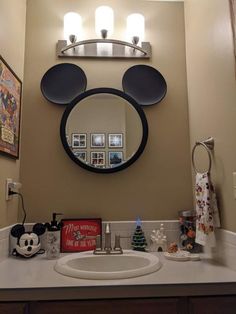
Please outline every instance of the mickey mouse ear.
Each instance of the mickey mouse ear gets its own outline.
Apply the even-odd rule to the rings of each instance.
[[[20,224],[16,224],[18,225],[14,225],[11,230],[11,235],[14,237],[19,238],[23,233],[24,235],[25,231],[24,225]]]
[[[129,68],[125,73],[122,80],[122,84],[124,92],[136,100],[138,104],[144,106],[153,105],[161,101],[165,97],[167,90],[167,85],[165,80],[161,73],[153,67],[145,65],[136,65]]]
[[[38,236],[43,234],[46,230],[45,226],[41,223],[36,223],[33,227],[33,232],[38,235]]]
[[[49,69],[44,75],[41,81],[41,90],[44,97],[49,101],[56,104],[63,105],[68,105],[73,99],[86,90],[87,84],[87,79],[85,74],[83,70],[78,66],[74,64],[68,63],[62,63],[54,66]]]

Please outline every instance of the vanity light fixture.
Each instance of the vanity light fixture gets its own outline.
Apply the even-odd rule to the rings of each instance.
[[[127,27],[126,34],[128,41],[126,41],[115,39],[109,39],[113,32],[114,18],[114,14],[112,8],[105,6],[99,6],[95,12],[95,32],[99,38],[82,40],[77,40],[81,38],[82,28],[82,24],[80,15],[71,11],[64,16],[64,40],[59,40],[57,44],[57,57],[76,57],[99,58],[142,58],[147,59],[151,57],[151,46],[149,42],[144,42],[145,22],[144,16],[138,13],[129,15],[127,19]]]

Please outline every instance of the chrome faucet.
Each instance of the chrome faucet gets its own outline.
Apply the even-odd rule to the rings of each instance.
[[[104,251],[109,254],[112,250],[111,243],[111,230],[110,225],[108,222],[105,226],[105,240]]]
[[[122,247],[121,249],[120,242],[120,237],[119,235],[115,235],[115,244],[114,249],[112,249],[111,240],[111,235],[112,237],[110,223],[106,223],[105,228],[104,236],[105,242],[103,250],[101,244],[101,238],[99,234],[96,239],[96,248],[93,253],[96,255],[117,254],[123,254]]]

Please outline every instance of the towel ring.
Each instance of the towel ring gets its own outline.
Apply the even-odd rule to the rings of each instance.
[[[209,160],[209,166],[207,172],[210,173],[211,169],[212,161],[211,154],[211,150],[215,149],[214,148],[214,139],[211,137],[204,141],[198,142],[195,143],[195,144],[192,151],[192,163],[195,173],[198,173],[195,163],[194,156],[195,151],[198,146],[202,145],[206,150],[208,154]]]

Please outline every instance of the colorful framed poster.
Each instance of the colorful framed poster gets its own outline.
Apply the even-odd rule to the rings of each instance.
[[[92,219],[88,218],[89,219],[62,219],[61,240],[61,252],[79,252],[93,250],[96,248],[96,238],[98,235],[102,236],[102,220],[99,218]]]
[[[20,80],[10,67],[4,60],[0,55],[0,152],[18,160],[19,156],[20,125],[21,101],[22,87],[22,83]]]

